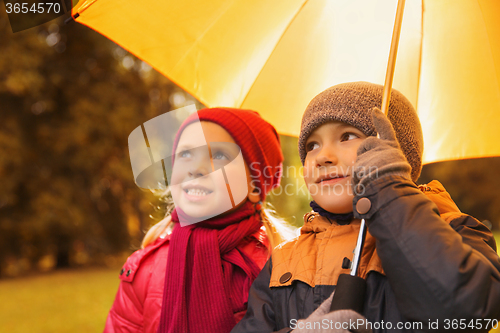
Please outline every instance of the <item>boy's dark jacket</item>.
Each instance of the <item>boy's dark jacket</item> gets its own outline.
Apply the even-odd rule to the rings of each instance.
[[[420,322],[425,332],[429,323],[438,323],[441,330],[451,331],[463,322],[470,326],[472,319],[491,318],[500,318],[500,259],[497,254],[495,242],[491,232],[475,219],[460,212],[440,183],[436,181],[419,188],[410,181],[398,176],[388,176],[374,181],[367,187],[364,195],[355,197],[354,206],[363,196],[371,201],[371,208],[364,216],[355,212],[356,217],[368,219],[369,236],[360,269],[367,282],[367,289],[363,314],[372,323],[385,324],[383,329],[374,328],[374,332],[387,331],[389,321],[393,327],[390,331],[404,331],[396,328],[397,323]],[[355,240],[338,244],[343,229],[350,240],[354,226],[333,226],[329,227],[316,223],[315,227],[302,227],[316,230],[305,232],[298,238],[275,249],[271,258],[253,284],[250,293],[247,313],[231,333],[254,332],[288,332],[294,319],[305,319],[334,291],[338,273],[349,273],[340,267],[342,259],[348,253],[352,256]],[[481,331],[489,331],[491,327],[485,327],[487,321],[473,321],[476,328],[482,323]],[[285,272],[291,272],[292,278],[286,279]],[[408,329],[404,332],[418,331],[422,329]]]

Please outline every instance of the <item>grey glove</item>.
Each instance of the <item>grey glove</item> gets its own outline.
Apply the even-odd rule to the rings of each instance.
[[[334,293],[332,293],[329,298],[324,301],[307,319],[299,320],[296,325],[297,328],[292,331],[294,333],[321,333],[325,332],[344,333],[350,332],[371,333],[371,329],[367,328],[367,319],[358,313],[352,310],[340,310],[329,312]]]
[[[400,148],[393,128],[389,120],[376,106],[372,111],[372,117],[375,128],[379,135],[379,138],[375,137],[369,137],[362,142],[357,151],[357,159],[354,165],[352,180],[353,191],[357,194],[361,194],[369,183],[375,179],[389,175],[398,175],[411,180],[411,167]]]

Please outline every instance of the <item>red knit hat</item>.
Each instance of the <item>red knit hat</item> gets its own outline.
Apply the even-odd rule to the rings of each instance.
[[[283,157],[280,145],[279,137],[274,127],[266,121],[255,111],[231,108],[219,107],[202,109],[191,115],[183,122],[178,131],[173,146],[175,152],[181,132],[190,124],[196,121],[207,121],[215,123],[221,126],[229,133],[236,143],[241,149],[243,157],[249,168],[252,180],[254,186],[260,190],[260,199],[264,200],[268,192],[279,185],[282,173],[282,167]]]

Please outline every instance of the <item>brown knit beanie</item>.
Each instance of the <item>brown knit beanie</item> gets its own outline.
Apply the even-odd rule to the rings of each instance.
[[[336,85],[317,95],[308,105],[303,116],[298,144],[300,157],[303,165],[306,155],[305,143],[310,134],[319,126],[330,121],[339,121],[354,126],[370,137],[377,134],[373,125],[371,114],[373,107],[381,108],[383,91],[383,86],[366,82],[353,82]],[[422,165],[423,141],[422,129],[415,109],[403,94],[393,88],[389,106],[388,117],[396,133],[398,141],[405,156],[412,168],[411,176],[413,181],[417,180],[420,174]]]

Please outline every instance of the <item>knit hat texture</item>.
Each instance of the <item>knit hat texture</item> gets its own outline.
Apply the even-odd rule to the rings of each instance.
[[[362,131],[366,136],[375,136],[376,134],[371,115],[373,107],[381,108],[383,91],[382,85],[365,82],[352,82],[337,85],[327,89],[312,99],[305,111],[302,120],[298,144],[300,157],[303,164],[306,156],[305,143],[310,134],[319,126],[330,121],[339,121],[355,127]],[[422,166],[423,142],[423,136],[420,122],[415,109],[404,95],[392,88],[388,117],[396,133],[396,137],[407,160],[412,168],[411,174],[413,182],[417,180],[420,174]]]
[[[215,123],[221,126],[229,133],[241,150],[244,159],[249,168],[253,184],[260,190],[260,199],[264,200],[268,192],[279,185],[282,173],[282,167],[283,157],[281,149],[279,137],[274,127],[266,121],[255,111],[231,108],[219,107],[221,108],[211,108],[201,109],[187,118],[179,128],[174,144],[174,151],[182,132],[188,125],[196,121],[207,121]]]

